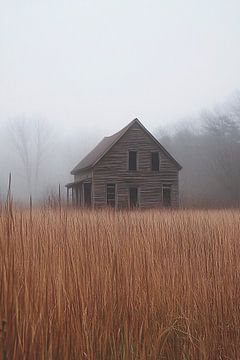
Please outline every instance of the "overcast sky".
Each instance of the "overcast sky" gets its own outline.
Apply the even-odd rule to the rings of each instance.
[[[62,124],[66,131],[80,134],[91,131],[108,135],[120,128],[137,116],[151,131],[159,126],[167,126],[181,118],[196,113],[205,107],[211,107],[224,100],[240,88],[240,0],[145,0],[0,0],[0,121],[21,114],[39,116]]]

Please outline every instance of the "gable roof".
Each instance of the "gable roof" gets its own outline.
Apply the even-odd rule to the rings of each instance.
[[[165,154],[166,156],[174,162],[179,170],[181,170],[181,166],[168,152],[158,141],[143,125],[137,118],[133,120],[126,126],[118,132],[110,136],[104,138],[97,144],[95,148],[86,155],[77,165],[71,172],[73,175],[84,170],[91,168],[97,164],[100,160],[113,146],[116,142],[122,138],[122,137],[133,124],[137,123],[152,139],[159,147]]]

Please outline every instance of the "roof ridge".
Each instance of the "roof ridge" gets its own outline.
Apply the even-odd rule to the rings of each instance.
[[[132,125],[136,123],[152,138],[165,153],[167,156],[175,162],[179,169],[181,169],[181,166],[174,158],[159,142],[145,127],[138,118],[135,118],[120,130],[112,135],[106,136],[99,142],[97,144],[74,168],[70,173],[74,175],[79,172],[87,169],[91,168],[96,165],[99,160],[115,145],[128,130]]]

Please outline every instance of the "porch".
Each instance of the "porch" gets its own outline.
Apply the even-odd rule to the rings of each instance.
[[[69,182],[66,186],[67,190],[67,203],[77,207],[91,207],[92,205],[92,182],[90,181],[85,181],[81,180],[83,181],[77,181],[70,183]]]

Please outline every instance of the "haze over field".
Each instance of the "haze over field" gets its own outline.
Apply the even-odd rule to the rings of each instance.
[[[240,25],[239,21],[240,3],[235,0],[194,2],[189,0],[182,3],[176,0],[166,1],[149,1],[45,0],[39,2],[31,0],[2,0],[0,6],[0,162],[1,169],[0,186],[0,195],[5,191],[8,172],[13,172],[13,188],[17,197],[22,199],[28,197],[30,190],[26,183],[20,157],[9,133],[9,119],[17,121],[27,120],[27,124],[43,118],[47,125],[49,146],[44,149],[44,159],[41,163],[41,167],[38,197],[56,188],[58,183],[63,184],[70,180],[69,171],[92,146],[104,136],[117,131],[135,117],[139,118],[147,128],[157,134],[158,128],[167,129],[177,123],[186,123],[182,119],[188,118],[188,124],[193,125],[198,121],[198,114],[204,108],[213,108],[218,104],[222,104],[239,89],[240,79],[239,65],[240,61]]]
[[[142,359],[240,359],[239,263],[240,200],[240,0],[0,0],[0,359]],[[84,161],[78,163],[102,138],[117,132],[115,136],[104,140]],[[161,146],[145,131],[144,126],[157,138]],[[74,178],[69,173],[77,165]]]

